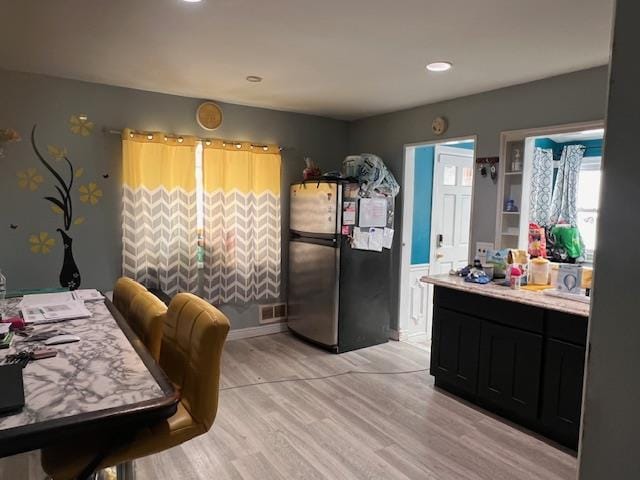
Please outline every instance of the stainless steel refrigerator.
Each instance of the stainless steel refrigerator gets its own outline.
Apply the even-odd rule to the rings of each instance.
[[[348,183],[339,181],[309,181],[290,185],[290,222],[288,296],[288,326],[293,333],[318,345],[336,352],[343,352],[382,343],[388,341],[390,316],[389,294],[388,290],[391,260],[390,249],[379,252],[351,249],[348,236],[342,234],[342,221],[343,201],[358,199],[345,197],[355,191]]]

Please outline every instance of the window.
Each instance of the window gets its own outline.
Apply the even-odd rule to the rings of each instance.
[[[448,186],[456,186],[456,181],[457,169],[455,165],[445,165],[444,168],[443,181],[443,185]]]
[[[596,228],[599,210],[599,197],[601,177],[601,157],[584,157],[582,164],[578,183],[577,200],[577,209],[578,227],[585,246],[585,256],[587,261],[592,261],[596,245]]]

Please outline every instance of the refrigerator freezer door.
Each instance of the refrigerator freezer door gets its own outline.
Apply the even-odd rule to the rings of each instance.
[[[327,346],[337,346],[338,324],[339,259],[340,249],[334,247],[298,241],[289,241],[289,273],[288,326],[295,332],[311,340]]]
[[[296,232],[311,234],[325,234],[334,235],[340,232],[340,222],[338,205],[341,205],[341,185],[335,183],[321,182],[310,182],[303,184],[292,184],[290,190],[290,229]]]

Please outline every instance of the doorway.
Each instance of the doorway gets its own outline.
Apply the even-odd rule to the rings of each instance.
[[[458,269],[468,264],[471,232],[471,217],[473,193],[475,136],[444,141],[415,144],[405,146],[403,198],[403,223],[399,302],[399,317],[397,339],[430,350],[433,286],[420,282],[420,278],[429,274],[447,273],[452,269]]]

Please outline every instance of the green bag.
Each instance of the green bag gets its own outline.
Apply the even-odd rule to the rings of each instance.
[[[570,258],[578,258],[583,256],[584,251],[584,247],[578,228],[569,226],[554,226],[551,231],[551,234],[555,240],[554,247],[559,247],[564,249]]]

